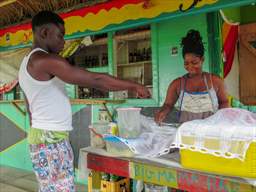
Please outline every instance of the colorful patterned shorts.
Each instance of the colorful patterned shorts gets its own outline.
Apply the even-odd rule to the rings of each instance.
[[[30,153],[35,174],[39,183],[39,192],[75,192],[74,179],[73,154],[72,149],[68,140],[63,140],[59,142],[52,144],[47,144],[30,145]]]

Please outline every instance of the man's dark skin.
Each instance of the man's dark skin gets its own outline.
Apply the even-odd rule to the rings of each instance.
[[[121,80],[111,76],[104,74],[100,73],[96,73],[90,72],[82,68],[74,67],[68,63],[65,59],[58,55],[59,52],[63,50],[65,41],[64,42],[64,38],[65,30],[64,25],[60,24],[44,24],[44,25],[37,27],[34,32],[34,39],[33,48],[41,48],[48,52],[38,51],[32,54],[29,61],[27,66],[27,70],[32,77],[37,80],[42,81],[47,81],[55,77],[55,76],[67,83],[79,85],[80,86],[94,88],[106,91],[112,91],[123,90],[127,89],[138,93],[138,97],[146,98],[150,96],[149,91],[143,86],[132,82]]]

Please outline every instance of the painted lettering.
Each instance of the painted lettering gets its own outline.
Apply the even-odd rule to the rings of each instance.
[[[184,12],[189,10],[195,7],[198,3],[199,2],[203,0],[194,0],[192,4],[186,9],[183,9],[183,5],[184,7],[183,3],[180,4],[179,9],[180,11]]]

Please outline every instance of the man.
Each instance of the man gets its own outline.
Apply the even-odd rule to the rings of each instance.
[[[93,88],[108,91],[114,91],[127,89],[135,92],[141,97],[148,97],[150,92],[143,86],[138,84],[118,79],[109,75],[98,73],[93,73],[80,68],[75,67],[71,65],[63,58],[57,54],[64,48],[64,36],[65,32],[64,25],[64,21],[55,13],[48,11],[42,11],[32,18],[33,43],[32,50],[23,60],[19,72],[19,82],[21,87],[24,92],[30,114],[31,126],[28,136],[28,141],[30,145],[30,152],[34,171],[37,177],[40,192],[70,192],[75,191],[74,182],[73,153],[68,140],[68,131],[72,131],[72,115],[70,103],[64,89],[64,82],[81,86]]]

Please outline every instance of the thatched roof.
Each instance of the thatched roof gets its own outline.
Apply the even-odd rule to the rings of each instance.
[[[87,6],[92,6],[98,3],[100,3],[108,1],[109,0],[0,0],[0,29],[11,25],[26,22],[30,20],[35,14],[42,10],[49,10],[54,11],[59,13],[61,12],[65,12]]]

